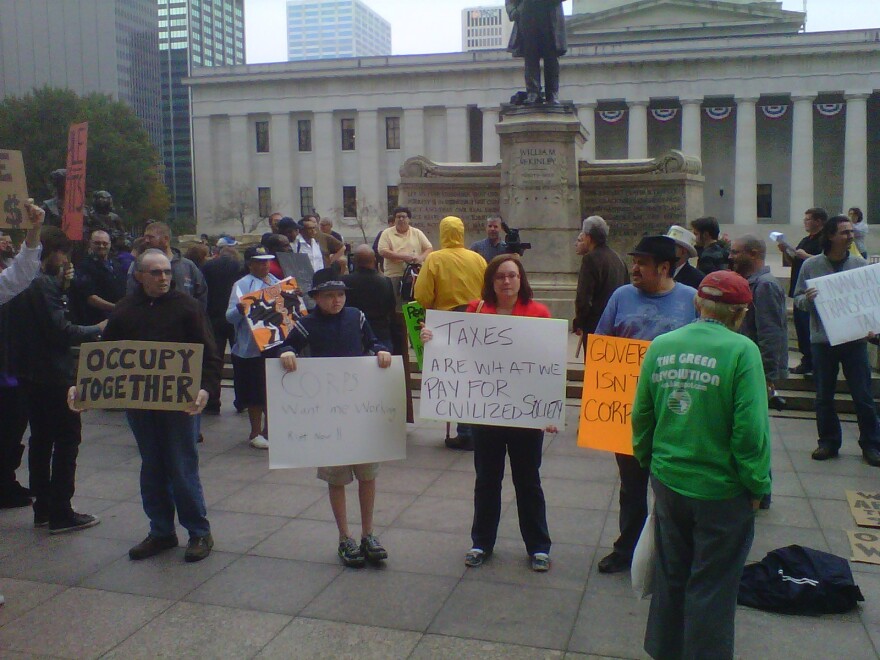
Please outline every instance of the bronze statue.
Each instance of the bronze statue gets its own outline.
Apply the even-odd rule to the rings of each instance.
[[[44,226],[50,226],[61,227],[64,208],[64,204],[66,177],[67,170],[62,168],[51,172],[49,176],[49,181],[54,194],[53,198],[48,199],[43,201],[42,208],[45,212]]]
[[[99,230],[105,231],[112,237],[125,233],[125,229],[120,216],[114,212],[113,201],[111,194],[103,189],[93,193],[92,207],[88,210],[84,225],[84,240],[88,240],[92,232]]]
[[[514,26],[507,50],[517,57],[525,57],[526,104],[536,104],[542,102],[552,105],[559,105],[559,57],[567,52],[567,43],[562,5],[563,0],[506,0],[506,10]],[[541,59],[544,63],[544,95],[541,94]]]

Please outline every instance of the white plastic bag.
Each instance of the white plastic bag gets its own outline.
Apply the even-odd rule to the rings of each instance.
[[[655,543],[655,515],[653,509],[647,517],[635,549],[631,566],[631,573],[632,587],[638,599],[642,599],[653,594],[653,588],[656,548]]]

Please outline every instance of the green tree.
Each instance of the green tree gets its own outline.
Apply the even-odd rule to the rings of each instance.
[[[164,185],[159,178],[159,157],[139,119],[127,105],[108,96],[95,93],[81,97],[71,90],[45,87],[21,97],[8,97],[0,101],[0,147],[23,151],[29,193],[37,202],[52,197],[47,175],[53,170],[65,167],[68,131],[71,124],[89,121],[86,181],[87,202],[95,190],[107,190],[112,194],[117,212],[129,226],[140,226],[148,216],[164,218],[168,211],[167,192],[164,197],[155,188]]]

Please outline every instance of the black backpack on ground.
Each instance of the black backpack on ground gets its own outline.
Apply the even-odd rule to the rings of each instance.
[[[793,545],[771,551],[760,562],[745,566],[741,580],[738,597],[738,604],[779,613],[817,615],[828,613],[844,613],[854,608],[865,599],[855,582],[847,560],[832,554],[797,545]]]

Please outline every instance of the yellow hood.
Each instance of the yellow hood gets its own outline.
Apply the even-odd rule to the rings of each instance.
[[[463,222],[460,218],[453,216],[448,216],[440,221],[440,238],[441,248],[464,248],[464,227]]]

